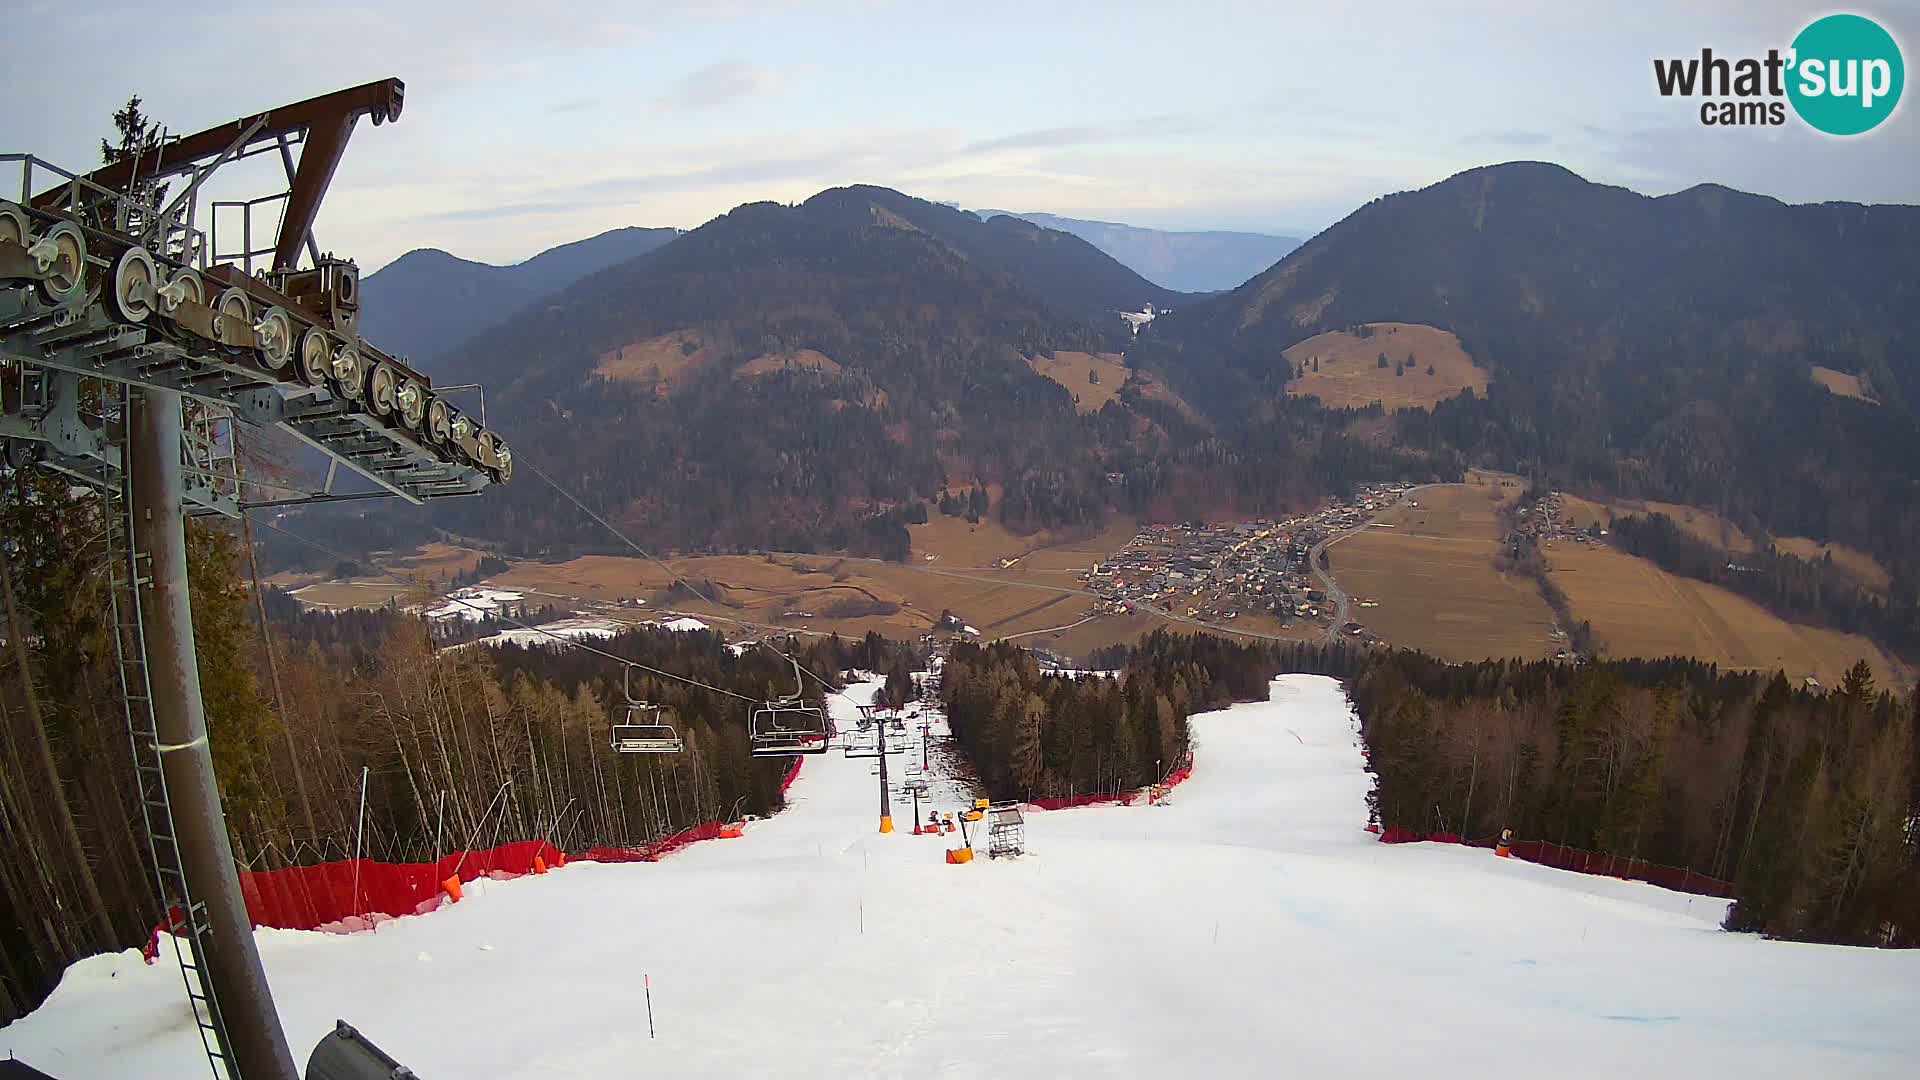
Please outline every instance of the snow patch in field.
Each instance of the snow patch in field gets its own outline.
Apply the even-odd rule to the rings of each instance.
[[[604,639],[615,636],[621,629],[619,624],[593,618],[570,618],[542,624],[536,629],[512,628],[475,641],[449,647],[461,649],[470,645],[491,646],[512,644],[525,646],[546,644],[558,646],[555,636],[572,640]]]
[[[571,864],[547,875],[470,883],[463,902],[348,936],[265,930],[256,934],[297,1061],[342,1017],[421,1076],[524,1080],[608,1076],[1245,1077],[1606,1078],[1628,1076],[1911,1077],[1920,1058],[1920,954],[1770,942],[1717,929],[1726,902],[1496,858],[1486,850],[1434,844],[1381,845],[1363,831],[1367,787],[1355,719],[1335,681],[1292,675],[1274,681],[1269,701],[1193,716],[1197,766],[1172,805],[1076,809],[1027,819],[1027,855],[1010,862],[944,863],[961,836],[913,836],[910,800],[893,800],[894,833],[878,834],[875,762],[830,754],[807,759],[782,812],[737,839],[694,844],[661,864]],[[169,948],[151,968],[131,952],[79,962],[45,1006],[8,1028],[4,1049],[67,1080],[194,1074],[205,1067]],[[969,783],[939,774],[946,720],[934,709],[934,810],[959,811],[975,795]],[[827,701],[844,731],[881,686],[870,679]],[[650,978],[657,1038],[648,1038],[641,978]]]
[[[491,615],[499,614],[504,606],[521,602],[524,598],[521,593],[477,587],[461,588],[449,594],[447,602],[426,611],[427,618],[438,620],[459,618],[477,621]]]
[[[656,628],[673,632],[691,632],[709,630],[708,624],[692,617],[683,617],[670,620],[648,624]]]

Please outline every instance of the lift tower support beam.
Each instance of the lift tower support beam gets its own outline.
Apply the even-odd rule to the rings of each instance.
[[[212,759],[192,631],[186,555],[181,452],[182,398],[178,393],[149,386],[136,390],[128,438],[132,451],[131,489],[138,549],[150,556],[149,581],[140,592],[155,720],[184,873],[193,898],[204,903],[210,928],[206,969],[217,994],[238,1075],[247,1080],[299,1080],[257,950],[236,871]]]

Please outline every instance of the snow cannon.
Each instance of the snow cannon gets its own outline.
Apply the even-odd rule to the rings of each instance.
[[[1494,852],[1497,857],[1511,858],[1511,829],[1503,829]]]

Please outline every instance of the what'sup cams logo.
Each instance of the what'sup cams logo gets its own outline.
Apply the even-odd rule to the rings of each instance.
[[[1764,58],[1726,58],[1704,47],[1698,57],[1653,60],[1656,85],[1662,97],[1703,98],[1697,115],[1706,126],[1775,126],[1787,123],[1787,105],[1808,125],[1828,135],[1851,136],[1874,130],[1894,112],[1904,87],[1904,65],[1898,45],[1890,34],[1875,21],[1852,13],[1823,16],[1801,30],[1787,50],[1769,49]]]

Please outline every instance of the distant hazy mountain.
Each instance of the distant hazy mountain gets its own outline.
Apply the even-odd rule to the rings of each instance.
[[[361,333],[371,342],[432,373],[439,358],[479,332],[492,328],[543,297],[559,292],[590,274],[654,250],[679,234],[677,229],[632,227],[613,230],[587,239],[552,248],[516,265],[498,266],[465,260],[438,249],[416,249],[369,276],[362,283]]]
[[[1179,292],[1211,292],[1233,289],[1271,266],[1301,244],[1300,238],[1230,231],[1165,231],[1115,223],[1067,218],[1049,214],[986,210],[976,211],[981,217],[1010,216],[1083,238],[1150,281]]]

